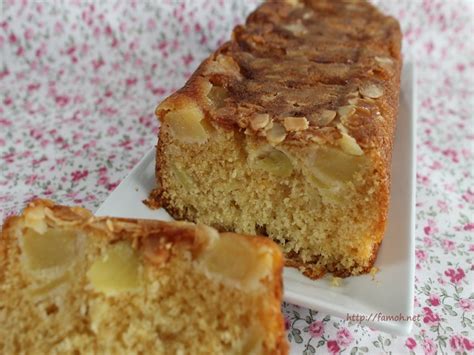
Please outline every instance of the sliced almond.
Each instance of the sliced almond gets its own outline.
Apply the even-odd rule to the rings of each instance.
[[[347,122],[350,117],[356,112],[356,110],[355,106],[351,105],[345,105],[347,106],[343,106],[339,107],[337,111],[340,119],[343,123]]]
[[[359,89],[360,94],[364,97],[366,98],[370,98],[375,99],[379,98],[383,95],[384,91],[383,87],[378,84],[370,83],[368,84],[362,85]]]
[[[353,137],[346,133],[342,132],[341,131],[342,137],[339,141],[339,144],[342,150],[346,153],[352,155],[359,156],[364,154],[363,150],[361,148]]]
[[[391,65],[393,64],[393,60],[391,58],[387,57],[382,57],[376,56],[375,59],[377,62],[383,66],[386,65]]]
[[[394,69],[394,60],[389,57],[379,57],[377,56],[374,58],[378,65],[380,67],[386,71],[387,72],[392,73]]]
[[[230,75],[235,77],[240,80],[242,76],[240,73],[240,68],[238,64],[232,57],[220,54],[213,60],[208,62],[204,70],[205,75],[215,74],[219,74]]]
[[[261,100],[265,102],[270,102],[275,100],[275,98],[279,95],[271,93],[273,94],[262,94],[260,97]]]
[[[323,110],[321,113],[320,118],[321,116],[320,124],[322,125],[326,125],[330,123],[336,116],[336,111],[332,110]]]
[[[308,120],[304,117],[285,117],[283,123],[284,126],[287,131],[299,131],[307,129],[309,126]]]
[[[300,1],[298,0],[286,0],[283,2],[285,2],[295,7],[301,7],[302,5]]]
[[[357,90],[352,92],[351,92],[347,95],[348,103],[351,105],[356,105],[358,103],[360,96],[359,91]]]
[[[270,116],[267,114],[255,114],[250,120],[250,125],[252,129],[256,131],[260,129],[262,129],[266,127],[270,121]]]
[[[267,131],[273,128],[273,120],[270,120],[266,126],[264,128],[265,131]]]
[[[321,112],[313,114],[309,117],[309,121],[313,124],[317,126],[322,127],[327,125],[333,121],[336,116],[337,112],[332,110],[324,110]]]
[[[304,35],[309,32],[308,31],[306,27],[300,22],[296,23],[295,23],[282,26],[283,28],[292,33],[296,36],[300,36]]]

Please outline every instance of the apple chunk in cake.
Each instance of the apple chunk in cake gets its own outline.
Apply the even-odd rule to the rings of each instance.
[[[288,265],[297,267],[308,276],[316,278],[328,271],[342,277],[364,273],[371,269],[382,241],[388,209],[391,155],[398,105],[401,62],[400,51],[400,29],[396,20],[381,13],[366,1],[321,1],[289,4],[280,1],[265,3],[249,16],[245,26],[235,27],[232,38],[202,63],[184,87],[162,102],[155,111],[161,122],[157,152],[156,176],[158,186],[150,198],[164,207],[176,218],[209,224],[223,231],[266,235],[278,243],[285,253]]]

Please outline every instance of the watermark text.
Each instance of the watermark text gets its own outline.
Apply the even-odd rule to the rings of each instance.
[[[409,315],[404,315],[400,313],[395,315],[390,315],[380,312],[376,313],[365,314],[352,314],[346,313],[346,320],[360,323],[365,321],[370,322],[384,322],[393,321],[397,322],[414,321],[420,321],[420,314],[411,316]]]

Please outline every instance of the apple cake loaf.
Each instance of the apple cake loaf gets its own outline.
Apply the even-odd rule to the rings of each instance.
[[[155,111],[161,123],[156,160],[157,189],[151,194],[150,200],[167,209],[174,217],[211,225],[222,231],[265,235],[278,242],[285,253],[287,264],[298,268],[309,277],[317,278],[327,272],[344,277],[368,272],[372,267],[382,240],[388,211],[391,155],[398,107],[401,64],[401,34],[398,22],[394,18],[384,15],[366,1],[332,0],[310,0],[303,2],[267,1],[248,17],[246,24],[235,28],[231,40],[223,45],[200,65],[184,87],[163,101]]]
[[[169,222],[101,217],[96,219],[85,209],[60,206],[44,200],[37,200],[28,206],[21,216],[9,218],[4,225],[0,241],[0,354],[7,354],[286,354],[287,350],[281,306],[283,257],[278,247],[268,239],[225,233],[219,234],[215,229],[186,222]]]

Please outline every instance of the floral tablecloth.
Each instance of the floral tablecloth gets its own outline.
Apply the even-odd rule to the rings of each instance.
[[[158,127],[152,112],[156,103],[182,85],[203,58],[227,38],[233,26],[241,22],[256,5],[256,0],[160,1],[54,1],[2,0],[0,9],[0,218],[16,213],[33,197],[42,196],[67,204],[80,204],[92,209],[97,208],[155,141]],[[378,0],[380,7],[400,19],[404,34],[404,53],[413,58],[418,70],[418,112],[417,201],[415,314],[420,316],[410,337],[396,337],[312,310],[285,304],[284,309],[292,353],[427,353],[472,353],[474,349],[474,297],[473,293],[474,255],[473,113],[474,101],[474,2],[470,0]]]

